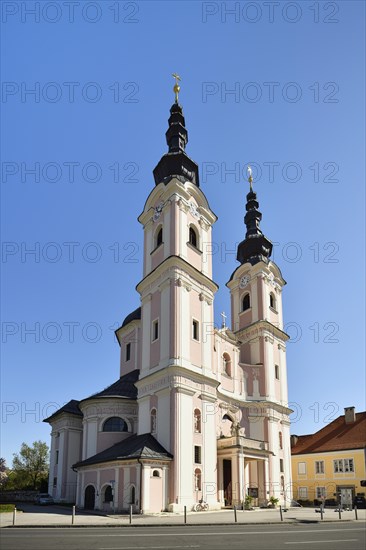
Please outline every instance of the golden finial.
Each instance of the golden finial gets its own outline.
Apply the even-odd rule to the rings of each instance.
[[[175,80],[175,84],[173,88],[173,90],[175,94],[175,103],[179,104],[178,103],[180,88],[178,81],[181,81],[181,79],[179,75],[175,73],[172,74],[172,75]]]
[[[252,172],[252,168],[248,165],[247,169],[248,181],[250,184],[250,191],[253,191],[252,186],[253,181]]]

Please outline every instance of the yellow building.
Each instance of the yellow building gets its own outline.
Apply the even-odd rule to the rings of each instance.
[[[299,436],[291,435],[291,452],[293,488],[294,499],[298,501],[313,501],[317,504],[329,499],[339,502],[345,507],[351,507],[355,500],[361,505],[365,502],[366,484],[366,411],[356,414],[354,407],[345,408],[345,413],[314,434]]]

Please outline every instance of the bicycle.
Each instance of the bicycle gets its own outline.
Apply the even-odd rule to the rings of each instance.
[[[200,499],[196,505],[195,503],[194,510],[195,511],[197,512],[202,511],[207,511],[209,510],[209,506],[207,502],[206,502],[202,499]]]

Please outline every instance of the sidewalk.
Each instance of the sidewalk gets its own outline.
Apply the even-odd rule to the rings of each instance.
[[[16,527],[72,527],[72,512],[70,508],[56,507],[27,512],[27,506],[19,504],[19,508],[25,511],[16,513]],[[80,511],[76,513],[74,527],[102,527],[111,526],[115,527],[130,526],[128,515],[97,515]],[[222,510],[213,512],[187,512],[187,525],[226,525],[235,523],[234,510]],[[133,515],[132,526],[173,526],[184,525],[184,514],[163,513],[159,514]],[[282,523],[279,509],[269,510],[237,511],[237,524],[244,525]],[[283,523],[308,523],[321,522],[321,515],[312,508],[292,508],[283,513]],[[331,508],[324,510],[324,521],[355,521],[355,511],[342,512],[340,520],[338,512]],[[13,527],[13,513],[2,513],[0,517],[0,527]],[[366,521],[366,510],[358,510],[358,521]]]

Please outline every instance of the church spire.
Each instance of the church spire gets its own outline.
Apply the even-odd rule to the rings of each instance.
[[[173,89],[175,94],[175,101],[170,109],[170,116],[168,120],[169,127],[166,133],[166,139],[168,147],[168,152],[160,160],[153,172],[155,183],[157,185],[162,182],[168,183],[172,177],[176,177],[184,183],[187,180],[199,186],[199,182],[198,165],[186,155],[185,148],[188,141],[188,133],[185,125],[185,121],[182,107],[179,103],[179,97],[180,87],[178,83],[181,79],[175,72],[173,75],[176,81]]]
[[[248,167],[248,181],[250,185],[250,190],[247,195],[246,212],[244,219],[247,231],[246,232],[245,239],[238,245],[237,256],[237,260],[242,264],[248,262],[254,265],[260,261],[268,262],[270,256],[272,251],[272,244],[263,234],[260,228],[260,222],[262,218],[262,213],[258,210],[259,206],[257,199],[257,194],[253,191],[252,184],[253,182],[252,171],[250,167]]]

